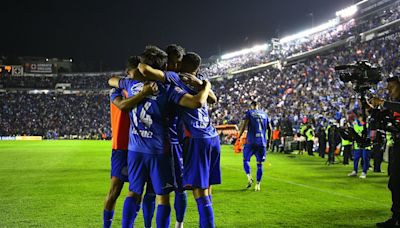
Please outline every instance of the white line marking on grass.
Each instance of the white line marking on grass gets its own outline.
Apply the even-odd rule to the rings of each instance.
[[[371,203],[382,206],[387,207],[388,207],[388,205],[383,203],[365,199],[348,195],[340,194],[341,193],[336,193],[332,191],[326,190],[319,188],[291,181],[285,180],[284,179],[271,177],[272,176],[263,175],[263,177],[269,179],[285,183],[300,187],[301,187],[317,191],[331,195],[337,196],[359,201]],[[228,169],[236,171],[244,171],[233,168],[227,167],[223,167],[224,169]]]

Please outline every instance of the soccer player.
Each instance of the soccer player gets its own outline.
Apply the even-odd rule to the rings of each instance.
[[[245,172],[248,178],[247,188],[250,188],[253,182],[253,180],[250,169],[249,163],[252,156],[255,155],[257,162],[257,183],[255,187],[255,191],[260,191],[260,185],[263,172],[262,164],[265,160],[266,156],[266,147],[268,143],[266,137],[267,129],[269,134],[272,129],[268,119],[268,115],[263,111],[258,109],[258,105],[256,101],[252,101],[251,104],[251,109],[246,112],[243,123],[240,130],[239,137],[242,135],[247,127],[247,142],[244,147],[243,152],[243,163]]]
[[[171,157],[169,153],[170,146],[169,145],[167,122],[174,104],[193,109],[203,106],[206,102],[211,85],[208,81],[204,81],[204,86],[200,92],[194,95],[187,94],[181,89],[172,85],[157,82],[158,90],[156,95],[147,97],[130,112],[130,137],[128,149],[128,161],[129,191],[128,195],[125,200],[123,212],[122,227],[132,227],[140,204],[141,196],[146,181],[150,178],[155,192],[159,197],[158,207],[156,217],[157,227],[169,227],[170,214],[169,193],[175,189],[171,163]],[[141,57],[142,62],[150,66],[155,69],[162,70],[166,69],[167,59],[167,54],[158,48],[153,46],[147,46]],[[133,96],[139,92],[143,86],[143,81],[113,78],[113,86],[128,90],[129,96]]]
[[[110,93],[110,112],[111,116],[112,138],[111,174],[111,182],[110,189],[104,202],[103,221],[103,227],[111,227],[116,201],[118,198],[125,182],[128,182],[127,158],[129,134],[129,115],[126,111],[131,109],[146,96],[152,94],[155,89],[154,84],[147,84],[140,93],[135,96],[128,99],[123,99],[125,90],[113,88]],[[137,66],[140,61],[138,57],[132,57],[128,59],[127,70],[128,74],[137,68]]]
[[[168,57],[167,71],[171,71],[178,72],[179,70],[182,59],[185,54],[185,52],[184,48],[178,45],[174,44],[171,44],[166,47],[165,52],[167,53]]]
[[[169,133],[171,146],[171,150],[174,167],[174,173],[175,181],[177,185],[175,192],[174,202],[174,206],[176,217],[176,221],[175,228],[183,228],[183,221],[187,206],[187,196],[182,184],[183,172],[183,150],[178,138],[177,131],[178,118],[177,113],[174,113],[170,121],[169,126]],[[178,72],[179,70],[182,59],[185,54],[185,50],[180,45],[172,44],[167,46],[165,50],[168,56],[167,71],[171,71]]]
[[[175,183],[178,185],[175,191],[174,206],[176,217],[176,222],[175,227],[179,228],[183,227],[183,221],[187,206],[187,197],[186,193],[183,188],[182,183],[183,168],[182,147],[179,141],[177,134],[177,128],[176,126],[178,121],[177,114],[172,115],[176,117],[170,119],[169,128],[169,134],[171,146],[171,150],[174,167],[174,171]],[[178,72],[185,50],[180,46],[175,44],[171,44],[166,47],[165,51],[168,56],[167,66],[167,70],[170,71]],[[149,194],[147,190],[143,200],[143,214],[147,216],[145,216],[145,227],[150,227],[151,225],[155,207],[148,207],[147,205],[151,206],[155,199],[155,194]]]
[[[180,106],[179,113],[179,122],[182,130],[180,132],[185,132],[183,166],[183,186],[187,189],[192,189],[194,197],[197,203],[200,219],[199,218],[200,227],[214,227],[214,214],[212,206],[211,193],[211,185],[221,184],[220,157],[220,145],[218,135],[210,120],[208,112],[208,106],[205,104],[196,109],[191,109]],[[176,73],[172,72],[164,72],[154,69],[147,65],[143,64],[139,64],[139,69],[143,76],[154,80],[158,80],[174,84],[189,94],[196,94],[196,89],[191,88],[182,81]],[[201,57],[194,53],[187,53],[182,60],[180,72],[194,76],[190,77],[186,76],[192,82],[199,80],[193,75],[197,75],[201,61]],[[207,100],[216,102],[216,98],[212,91],[209,91]],[[191,86],[197,85],[194,82]]]

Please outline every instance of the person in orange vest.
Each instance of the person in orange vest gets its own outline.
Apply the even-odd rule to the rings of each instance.
[[[243,150],[244,143],[245,145],[247,141],[247,132],[245,132],[240,138],[238,133],[237,135],[237,139],[235,143],[235,147],[234,148],[236,153],[241,153]]]
[[[242,152],[241,141],[239,137],[239,135],[237,132],[236,137],[236,141],[234,145],[234,152],[236,153],[240,153]]]
[[[279,127],[275,127],[275,128],[272,133],[272,146],[271,151],[274,152],[275,152],[275,146],[276,148],[276,152],[279,152],[280,136],[280,132]]]

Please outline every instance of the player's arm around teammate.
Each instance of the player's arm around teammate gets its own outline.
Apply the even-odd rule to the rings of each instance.
[[[179,102],[179,105],[187,108],[194,109],[202,107],[207,101],[211,88],[211,83],[207,80],[203,80],[202,83],[203,88],[195,95],[193,95],[186,93],[183,95]],[[154,80],[159,81],[165,83],[166,81],[165,73],[164,72],[160,70],[154,69],[152,67],[142,63],[140,63],[138,67],[140,73],[148,80]]]
[[[132,97],[123,99],[122,97],[117,97],[119,98],[114,99],[113,103],[121,110],[124,111],[128,111],[132,109],[147,96],[156,93],[158,89],[156,83],[154,82],[147,82],[143,87],[142,91]],[[111,77],[108,82],[110,86],[117,88],[120,86],[118,86],[119,80],[122,78],[118,77]]]
[[[139,72],[147,79],[145,80],[158,81],[165,83],[167,82],[167,79],[165,75],[165,72],[161,71],[162,70],[155,69],[148,65],[147,64],[139,63],[138,68]],[[210,88],[208,94],[207,92],[207,96],[206,101],[211,104],[215,103],[217,102],[217,98],[214,93]],[[193,76],[190,81],[192,84],[198,86],[199,89],[203,88],[201,87],[205,87],[207,86],[203,84],[204,80],[201,80]],[[197,108],[201,107],[200,105],[199,107],[195,107]],[[187,107],[190,108],[192,107]]]
[[[185,74],[180,74],[180,79],[185,83],[191,86],[196,88],[197,91],[200,90],[203,85],[203,81],[198,78],[194,75],[189,73],[183,73]],[[218,102],[218,99],[215,94],[211,89],[208,95],[207,102],[209,104],[214,104]]]

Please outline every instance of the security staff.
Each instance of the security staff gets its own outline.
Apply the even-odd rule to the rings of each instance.
[[[311,125],[307,125],[307,129],[305,131],[306,138],[307,142],[306,145],[307,151],[309,156],[314,156],[313,151],[314,134],[314,131]]]

